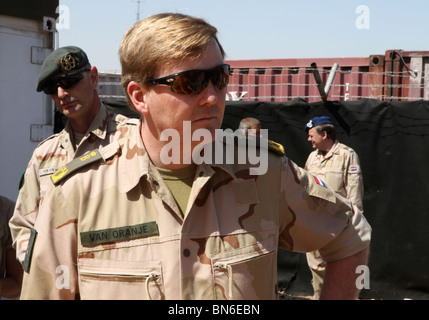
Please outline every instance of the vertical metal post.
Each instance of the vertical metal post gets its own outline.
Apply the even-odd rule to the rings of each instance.
[[[312,72],[316,82],[319,93],[323,101],[326,101],[327,97],[323,86],[323,83],[320,76],[316,63],[311,63]]]
[[[329,94],[333,80],[334,80],[338,66],[338,63],[335,63],[331,69],[327,82],[324,89],[326,96],[326,98]]]
[[[313,74],[319,91],[319,93],[323,101],[326,101],[333,81],[338,67],[338,63],[335,63],[331,69],[326,85],[323,88],[323,83],[320,76],[319,72],[317,68],[317,64],[316,63],[312,63],[311,65]]]
[[[385,59],[383,55],[371,55],[369,58],[369,75],[368,80],[369,78],[370,94],[370,98],[379,100],[383,100],[384,88],[384,77]]]

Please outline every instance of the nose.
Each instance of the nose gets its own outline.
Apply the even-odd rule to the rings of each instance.
[[[59,98],[63,98],[68,95],[68,92],[60,86],[58,86],[57,89],[57,94]]]
[[[216,104],[221,94],[225,95],[225,91],[224,89],[220,90],[215,88],[211,81],[210,80],[207,86],[203,91],[201,94],[200,105],[203,106],[208,105],[212,105]]]

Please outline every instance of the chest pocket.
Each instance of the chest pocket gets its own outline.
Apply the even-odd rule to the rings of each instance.
[[[333,159],[329,161],[325,169],[325,179],[326,184],[336,192],[342,194],[344,193],[345,175],[344,177],[345,171],[344,173],[345,167],[345,158],[341,155],[336,155]]]
[[[274,299],[278,298],[276,288],[276,265],[277,253],[275,235],[268,238],[248,246],[225,253],[213,256],[212,261],[214,287],[216,299]]]
[[[344,189],[344,172],[339,169],[331,168],[326,171],[325,176],[325,181],[328,186],[336,192],[341,193]]]
[[[164,290],[161,263],[161,261],[120,261],[112,260],[90,259],[83,258],[78,261],[80,295],[82,299],[92,299],[96,297],[101,300],[141,300],[164,299]]]
[[[52,183],[49,177],[59,169],[58,167],[51,167],[53,168],[48,168],[40,169],[39,172],[40,189],[40,193],[41,197],[43,197],[52,185]]]

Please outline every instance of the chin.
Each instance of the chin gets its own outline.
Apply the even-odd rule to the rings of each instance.
[[[219,129],[220,127],[219,121],[215,118],[211,118],[209,119],[199,120],[193,123],[193,129],[206,129],[214,132],[215,129]]]

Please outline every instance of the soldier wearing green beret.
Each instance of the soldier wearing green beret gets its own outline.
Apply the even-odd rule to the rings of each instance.
[[[99,148],[125,136],[136,127],[136,120],[109,112],[99,98],[97,90],[98,84],[98,72],[96,67],[91,65],[86,53],[80,48],[75,46],[66,46],[53,51],[46,59],[42,65],[37,83],[36,90],[51,96],[55,103],[56,107],[68,120],[64,129],[60,132],[49,137],[40,143],[35,149],[20,183],[20,189],[16,209],[10,223],[18,260],[25,266],[26,253],[31,231],[37,219],[39,211],[39,205],[48,190],[52,185],[49,176],[74,158],[79,157],[94,149]]]

